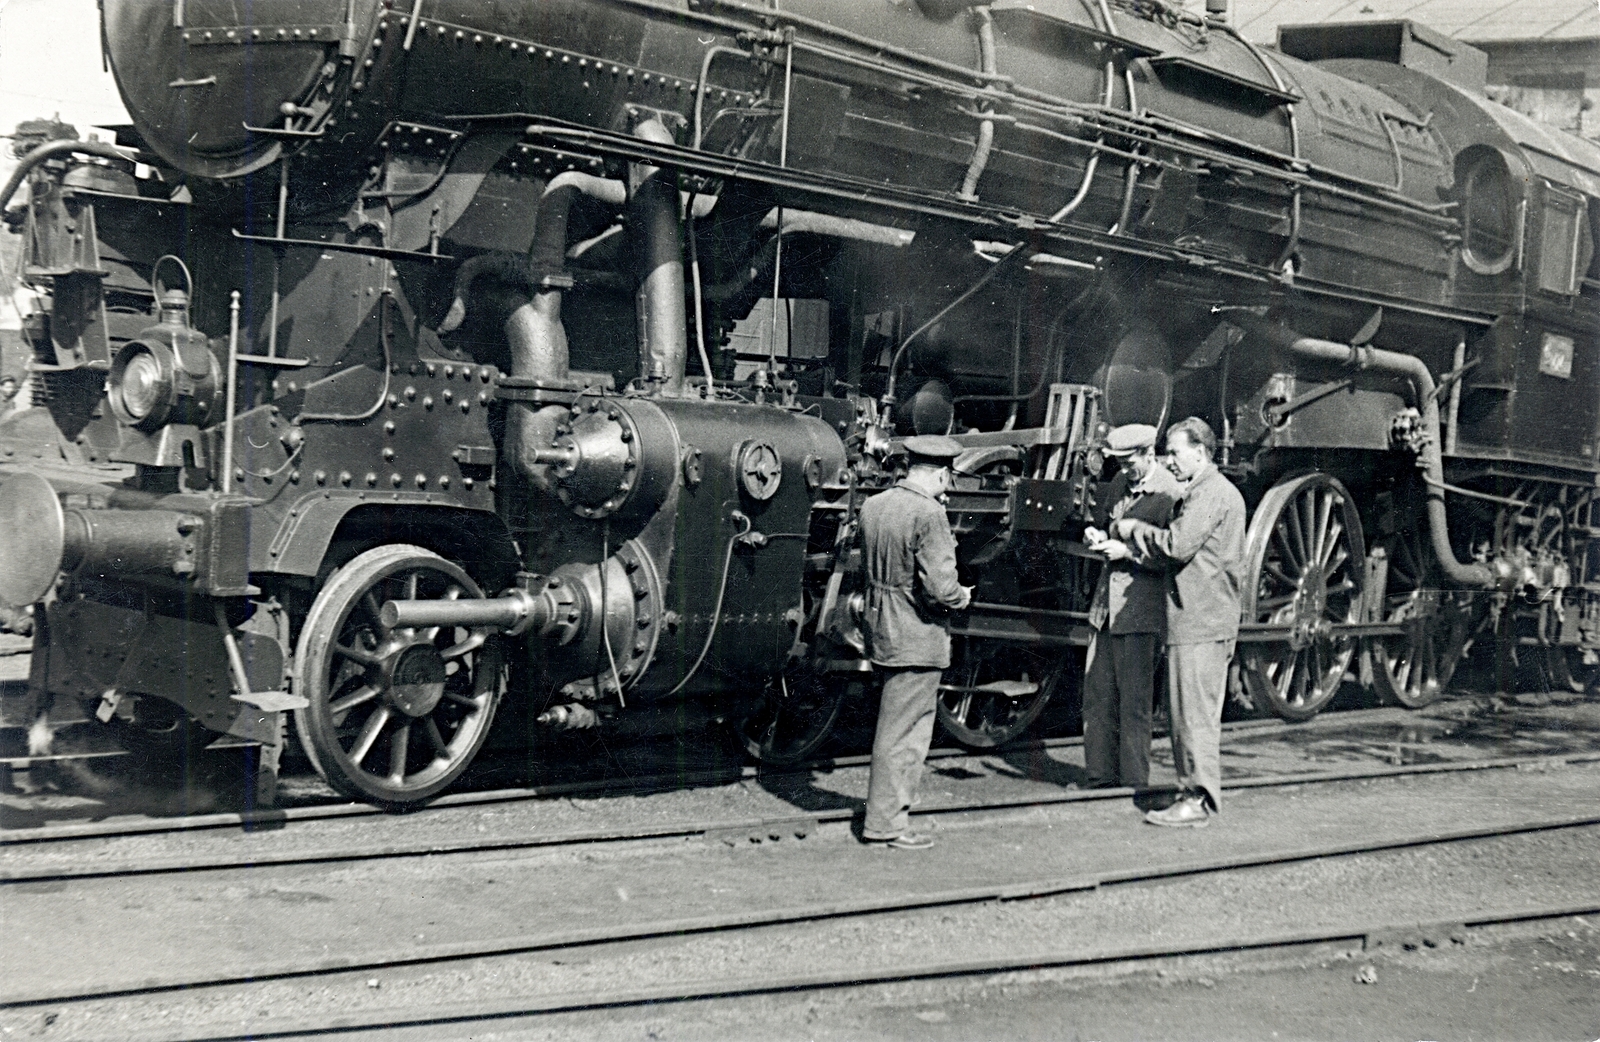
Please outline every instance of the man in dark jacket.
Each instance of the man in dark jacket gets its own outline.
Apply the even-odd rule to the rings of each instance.
[[[932,837],[909,831],[909,814],[931,740],[939,679],[950,663],[950,639],[943,616],[968,605],[972,591],[958,583],[954,543],[941,497],[949,489],[951,460],[962,450],[960,444],[945,436],[917,436],[904,441],[910,460],[909,474],[892,488],[867,500],[860,513],[861,538],[867,582],[865,624],[871,659],[884,678],[872,759],[863,840],[902,849],[922,849],[932,845]]]
[[[1192,417],[1171,426],[1166,437],[1175,472],[1187,484],[1170,523],[1163,528],[1129,517],[1113,523],[1113,534],[1125,542],[1134,562],[1168,571],[1167,602],[1168,685],[1174,758],[1181,796],[1169,808],[1145,815],[1151,824],[1176,827],[1203,827],[1220,806],[1220,723],[1228,670],[1239,628],[1247,511],[1241,494],[1212,464],[1216,440],[1205,421]]]
[[[1092,551],[1118,546],[1118,557],[1104,566],[1089,616],[1093,634],[1089,646],[1083,696],[1084,751],[1089,786],[1098,788],[1121,786],[1144,788],[1148,782],[1152,706],[1156,665],[1163,647],[1166,617],[1164,569],[1153,569],[1134,563],[1126,550],[1108,540],[1101,528],[1089,527],[1084,536]],[[1138,519],[1159,527],[1165,526],[1182,491],[1176,479],[1155,457],[1156,427],[1144,424],[1128,424],[1113,429],[1107,436],[1105,454],[1120,461],[1121,471],[1111,482],[1098,523],[1106,526],[1124,518]]]

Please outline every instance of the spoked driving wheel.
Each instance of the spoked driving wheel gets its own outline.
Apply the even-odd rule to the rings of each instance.
[[[951,667],[943,673],[938,693],[937,716],[942,728],[963,746],[989,748],[1003,745],[1019,737],[1041,714],[1060,681],[1066,662],[1066,651],[1051,651],[1000,642],[958,638],[953,642]]]
[[[1288,629],[1281,639],[1241,642],[1240,678],[1256,707],[1295,722],[1310,719],[1334,697],[1357,649],[1358,639],[1333,632],[1333,624],[1359,622],[1365,544],[1356,505],[1340,481],[1322,473],[1312,473],[1281,482],[1266,494],[1251,521],[1247,540],[1242,612],[1243,621]]]
[[[740,735],[747,753],[763,763],[785,765],[797,763],[815,752],[829,735],[839,715],[848,684],[842,680],[805,670],[791,670],[771,679],[764,688],[756,707],[740,724]]]
[[[1410,527],[1382,540],[1388,559],[1384,621],[1406,626],[1404,634],[1370,638],[1374,684],[1383,700],[1409,708],[1420,708],[1437,700],[1445,691],[1466,651],[1469,629],[1468,615],[1443,591],[1429,588],[1427,563],[1421,533]]]
[[[397,808],[415,804],[440,792],[466,770],[488,733],[502,684],[501,656],[488,631],[446,626],[417,629],[385,628],[379,613],[389,600],[433,600],[483,596],[481,589],[460,567],[419,546],[393,545],[366,551],[335,573],[312,605],[299,639],[294,688],[310,702],[295,715],[304,750],[327,782],[345,795]]]

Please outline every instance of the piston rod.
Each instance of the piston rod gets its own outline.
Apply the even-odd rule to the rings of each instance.
[[[543,631],[554,621],[557,603],[546,594],[535,595],[523,590],[514,589],[494,598],[443,600],[400,600],[385,602],[380,611],[380,622],[388,629],[419,629],[439,627],[487,628],[513,635],[532,630]]]

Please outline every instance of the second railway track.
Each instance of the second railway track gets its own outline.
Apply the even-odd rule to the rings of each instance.
[[[48,1004],[511,955],[1095,890],[1113,886],[1362,853],[1600,826],[1600,767],[1541,764],[1536,771],[1427,773],[1277,789],[1262,787],[1233,791],[1216,829],[1177,835],[1145,827],[1119,802],[1047,806],[1009,815],[938,815],[942,844],[907,878],[902,853],[858,848],[842,833],[763,852],[680,846],[577,862],[493,852],[330,871],[318,865],[268,867],[244,890],[216,871],[116,879],[113,888],[76,892],[78,917],[106,904],[123,909],[116,917],[96,916],[95,930],[107,953],[141,937],[167,954],[160,964],[145,966],[137,955],[98,956],[81,952],[73,966],[61,965],[56,946],[29,929],[56,916],[67,881],[19,883],[6,889],[13,944],[3,962],[12,964],[0,997],[7,1006]],[[221,900],[231,905],[222,921],[178,923],[180,911]],[[177,953],[184,934],[214,956],[200,961]],[[414,916],[431,923],[426,941],[403,932]],[[332,921],[371,924],[348,934],[329,923],[329,904],[339,909]],[[274,956],[292,936],[298,956]],[[490,909],[472,899],[478,893],[495,895]],[[241,949],[241,932],[255,943]]]

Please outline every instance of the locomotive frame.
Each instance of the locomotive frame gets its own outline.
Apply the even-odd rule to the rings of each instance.
[[[860,642],[855,510],[892,481],[897,437],[947,431],[966,447],[948,504],[974,606],[952,619],[958,655],[939,697],[945,729],[978,747],[1011,741],[1073,677],[1098,563],[1078,539],[1097,506],[1106,426],[1200,414],[1221,434],[1221,464],[1252,507],[1236,692],[1266,711],[1306,720],[1351,676],[1402,706],[1431,703],[1475,640],[1581,690],[1600,652],[1600,147],[1534,124],[1482,97],[1482,55],[1410,23],[1285,28],[1272,52],[1249,45],[1221,17],[1145,0],[1015,3],[687,0],[558,0],[512,9],[477,0],[293,0],[247,24],[209,0],[167,5],[104,2],[104,46],[134,120],[116,144],[46,141],[27,153],[4,198],[25,181],[26,276],[48,303],[27,323],[37,404],[0,424],[0,519],[18,535],[0,554],[0,601],[35,606],[36,644],[27,700],[0,703],[0,724],[97,718],[142,747],[180,753],[223,733],[261,743],[266,800],[289,718],[313,765],[344,794],[400,808],[432,798],[467,769],[508,696],[537,727],[587,727],[637,705],[705,697],[744,721],[746,747],[766,760],[799,760],[825,737],[843,699],[873,682]]]

